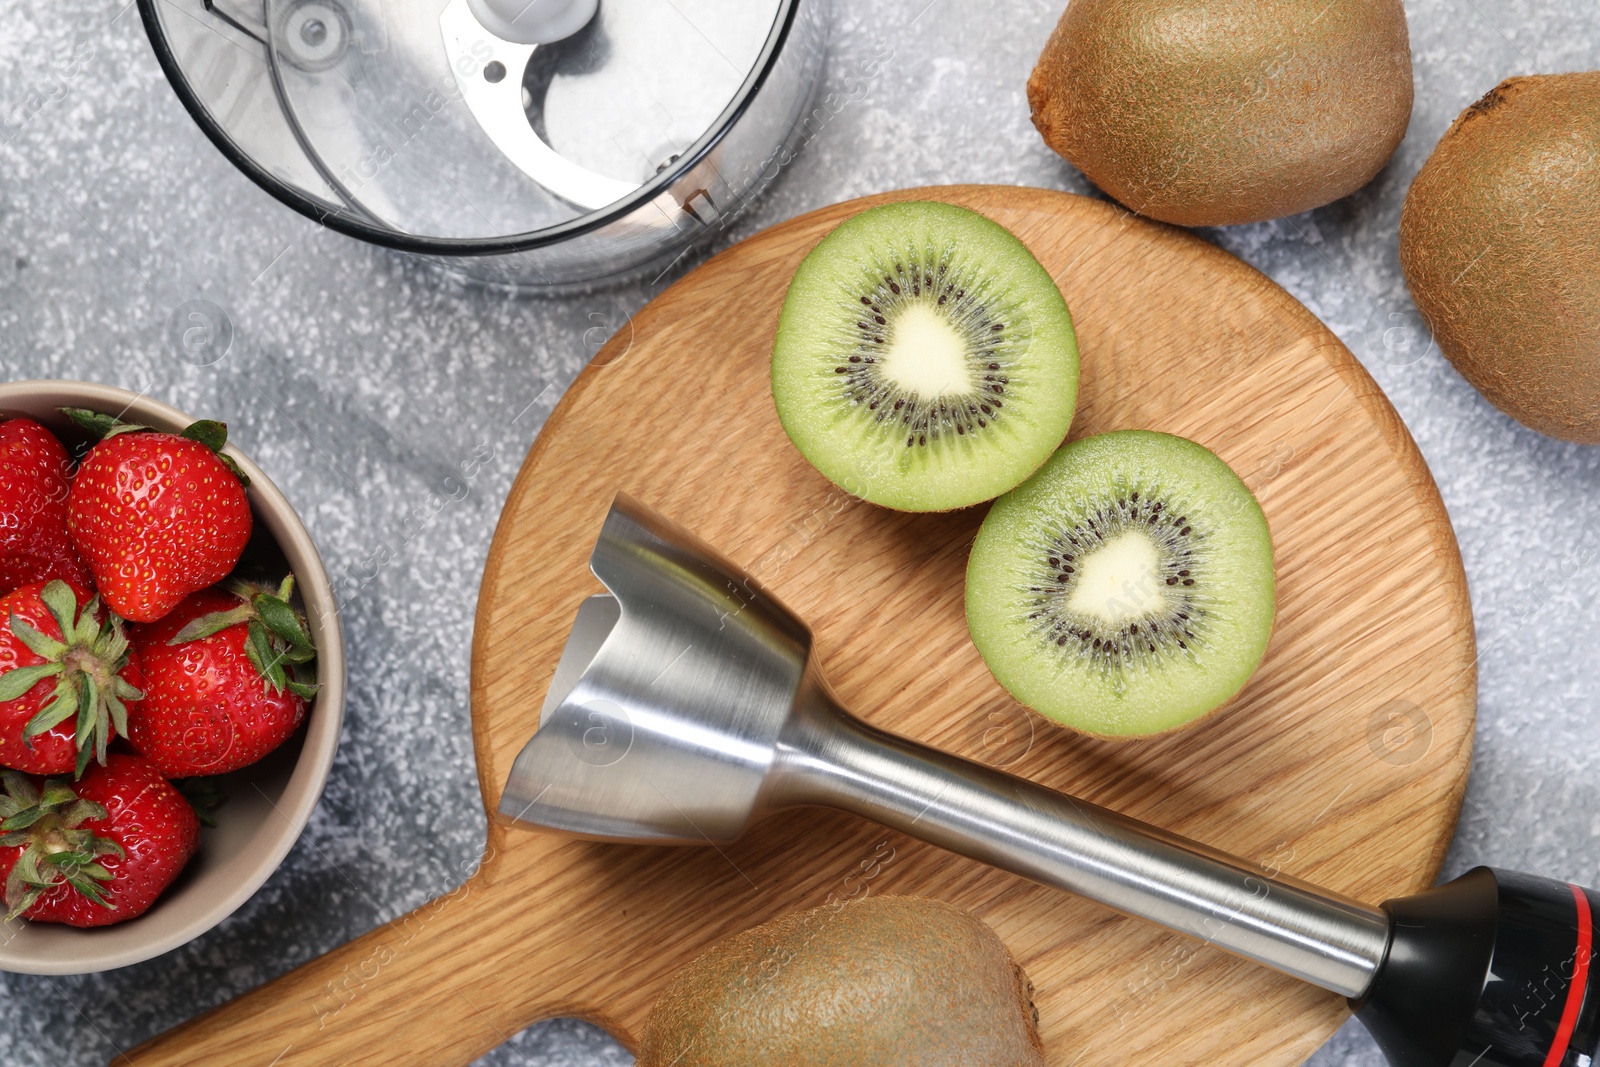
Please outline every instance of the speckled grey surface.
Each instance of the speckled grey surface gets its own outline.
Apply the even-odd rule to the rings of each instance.
[[[0,975],[0,1062],[20,1066],[93,1064],[453,887],[479,854],[484,830],[468,732],[467,684],[473,598],[499,506],[522,456],[556,400],[594,348],[596,322],[615,324],[657,288],[642,284],[583,299],[517,300],[443,283],[418,265],[321,229],[272,200],[227,164],[189,120],[152,57],[133,7],[120,0],[0,0],[0,362],[7,377],[79,377],[116,383],[230,422],[235,437],[295,501],[335,573],[345,577],[353,688],[342,746],[324,799],[287,863],[237,915],[183,950],[125,971],[74,979]],[[1586,0],[1414,0],[1409,4],[1418,100],[1409,134],[1390,167],[1356,197],[1304,216],[1209,235],[1283,283],[1341,336],[1387,390],[1430,461],[1461,540],[1481,639],[1481,713],[1475,767],[1449,874],[1483,861],[1600,882],[1600,807],[1590,763],[1598,739],[1595,674],[1600,668],[1600,576],[1590,571],[1600,530],[1600,452],[1543,439],[1490,410],[1427,344],[1398,272],[1394,234],[1404,190],[1451,118],[1505,75],[1600,67],[1600,17]],[[893,51],[881,74],[808,145],[734,236],[843,198],[898,187],[953,181],[1016,183],[1089,191],[1082,177],[1042,146],[1028,121],[1023,82],[1059,10],[1061,0],[878,0],[869,12],[838,5],[830,80],[865,56]],[[627,1053],[586,1025],[556,1022],[516,1035],[484,1064],[622,1064]],[[226,357],[204,368],[184,362],[170,334],[173,308],[195,298],[225,309],[235,332]],[[1310,1058],[1317,1064],[1378,1065],[1376,1049],[1354,1025]],[[487,445],[492,454],[465,485],[455,471]]]

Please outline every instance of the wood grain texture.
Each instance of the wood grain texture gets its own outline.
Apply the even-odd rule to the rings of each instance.
[[[871,722],[994,764],[1370,902],[1421,889],[1437,876],[1467,777],[1475,709],[1474,632],[1458,550],[1431,476],[1397,415],[1351,354],[1309,312],[1252,268],[1196,238],[1082,197],[1022,188],[954,187],[920,192],[976,208],[1013,230],[1055,275],[1077,319],[1085,373],[1074,436],[1136,426],[1187,435],[1219,452],[1257,492],[1275,536],[1280,621],[1263,667],[1233,705],[1186,733],[1122,744],[1069,734],[1020,709],[993,681],[967,637],[962,606],[965,556],[984,509],[940,515],[898,515],[846,497],[809,467],[784,437],[767,392],[767,356],[785,285],[798,260],[839,220],[890,195],[832,207],[782,224],[716,257],[655,300],[598,355],[551,417],[521,471],[501,519],[480,593],[473,672],[473,714],[481,788],[492,812],[513,757],[530,734],[577,604],[598,588],[585,560],[614,492],[623,489],[694,530],[752,572],[815,627],[819,656],[838,693]],[[660,984],[716,939],[782,913],[865,892],[931,894],[971,909],[994,927],[1032,976],[1051,1064],[1286,1065],[1304,1061],[1345,1017],[1342,1000],[1202,946],[834,812],[781,815],[731,849],[676,849],[593,844],[492,824],[485,864],[461,889],[130,1053],[134,1064],[464,1064],[535,1020],[562,1014],[591,1019],[631,1043]]]

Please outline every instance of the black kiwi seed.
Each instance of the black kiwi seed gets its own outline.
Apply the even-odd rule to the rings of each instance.
[[[1116,494],[1091,509],[1072,525],[1058,530],[1043,548],[1036,585],[1031,585],[1028,618],[1048,643],[1108,675],[1116,676],[1174,655],[1192,656],[1191,643],[1203,643],[1206,626],[1205,594],[1194,563],[1196,549],[1204,543],[1204,533],[1194,529],[1184,516],[1174,519],[1162,515],[1166,503],[1158,498],[1160,491],[1146,487]],[[1081,577],[1073,563],[1084,551],[1093,551],[1132,529],[1142,531],[1156,546],[1167,608],[1117,625],[1066,608]]]
[[[906,448],[923,448],[946,437],[975,435],[996,423],[1003,405],[1001,398],[1017,368],[1012,349],[1026,349],[1026,338],[1019,335],[1012,312],[998,293],[968,293],[963,268],[946,257],[924,263],[914,254],[871,280],[871,290],[857,299],[872,311],[871,320],[854,322],[854,336],[847,341],[848,363],[834,367],[845,399],[873,410],[886,406],[905,414],[900,423],[907,428]],[[946,397],[932,404],[897,385],[882,372],[879,357],[895,315],[913,303],[935,308],[964,341],[973,385],[965,397]]]

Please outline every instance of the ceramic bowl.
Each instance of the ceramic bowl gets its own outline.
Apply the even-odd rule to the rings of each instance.
[[[130,965],[163,954],[207,932],[245,903],[276,869],[303,830],[328,778],[340,732],[346,682],[342,628],[328,575],[315,546],[290,503],[263,472],[231,444],[225,450],[247,474],[255,532],[241,562],[294,573],[317,651],[317,680],[321,686],[300,732],[256,765],[216,778],[227,799],[215,812],[217,827],[203,828],[200,849],[177,880],[144,916],[115,925],[87,930],[20,920],[0,924],[0,971],[53,975],[95,972]],[[63,406],[84,407],[175,434],[195,420],[169,406],[124,389],[88,383],[55,380],[0,383],[0,416],[26,416],[46,425],[70,446],[85,439],[56,409]]]

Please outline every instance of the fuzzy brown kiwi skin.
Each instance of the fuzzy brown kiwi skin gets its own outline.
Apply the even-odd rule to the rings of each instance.
[[[1231,225],[1279,217],[1315,208],[1354,192],[1378,174],[1402,139],[1409,121],[1413,91],[1408,29],[1400,0],[1071,0],[1027,83],[1033,119],[1047,144],[1118,201],[1144,215],[1183,226]]]
[[[926,897],[872,897],[788,915],[723,940],[675,974],[650,1011],[638,1052],[637,1067],[747,1067],[761,1063],[790,1067],[835,1067],[846,1064],[916,1064],[920,1067],[1043,1067],[1032,984],[991,928],[959,908]]]
[[[1512,78],[1502,83],[1464,111],[1450,127],[1410,187],[1400,219],[1400,261],[1410,292],[1442,353],[1491,403],[1522,423],[1552,437],[1588,444],[1600,443],[1600,185],[1600,72]]]

